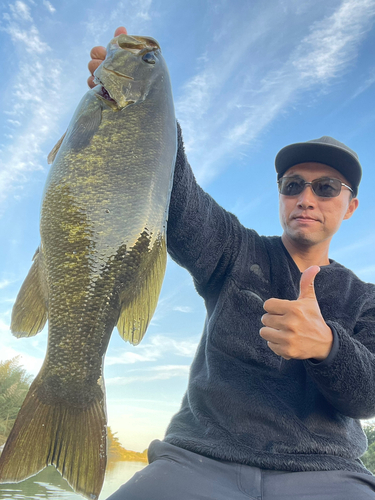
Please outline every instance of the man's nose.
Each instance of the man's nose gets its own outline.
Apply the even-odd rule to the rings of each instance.
[[[304,209],[309,208],[314,208],[316,205],[316,196],[313,191],[311,185],[305,185],[305,187],[298,197],[298,203],[297,201],[298,206]]]

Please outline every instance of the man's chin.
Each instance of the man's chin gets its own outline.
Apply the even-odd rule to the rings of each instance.
[[[297,231],[299,232],[287,233],[287,238],[289,239],[296,245],[307,247],[315,245],[319,243],[319,239],[317,237],[310,233],[306,233],[302,231]]]

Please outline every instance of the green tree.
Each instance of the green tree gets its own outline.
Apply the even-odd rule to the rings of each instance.
[[[108,459],[113,461],[122,460],[123,448],[117,436],[112,431],[110,427],[108,425],[107,429],[108,449]]]
[[[29,377],[24,369],[19,366],[19,356],[6,361],[0,361],[0,446],[5,443],[8,436],[13,425],[19,410],[30,386]]]
[[[375,423],[368,423],[363,426],[363,429],[367,437],[368,441],[368,449],[365,453],[361,458],[361,459],[368,470],[369,469],[372,473],[375,473]]]
[[[108,425],[107,429],[108,445],[108,466],[110,467],[118,461],[130,461],[143,462],[147,463],[147,450],[145,450],[141,453],[125,449],[120,442],[116,434],[112,432],[111,428]]]

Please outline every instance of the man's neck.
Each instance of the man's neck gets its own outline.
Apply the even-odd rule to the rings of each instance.
[[[315,245],[300,245],[292,240],[284,233],[282,236],[282,242],[293,259],[300,271],[303,272],[308,268],[314,265],[322,266],[327,265],[330,263],[328,255],[330,241],[325,241]]]

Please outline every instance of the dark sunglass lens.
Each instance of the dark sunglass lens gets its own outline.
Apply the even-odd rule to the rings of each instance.
[[[341,190],[341,182],[337,179],[332,179],[326,178],[328,179],[318,179],[312,183],[313,190],[318,196],[323,197],[336,197],[340,194]]]
[[[304,181],[302,178],[296,177],[285,177],[287,178],[282,178],[280,183],[279,184],[279,190],[281,194],[288,196],[294,196],[299,194],[303,191],[304,187]]]

